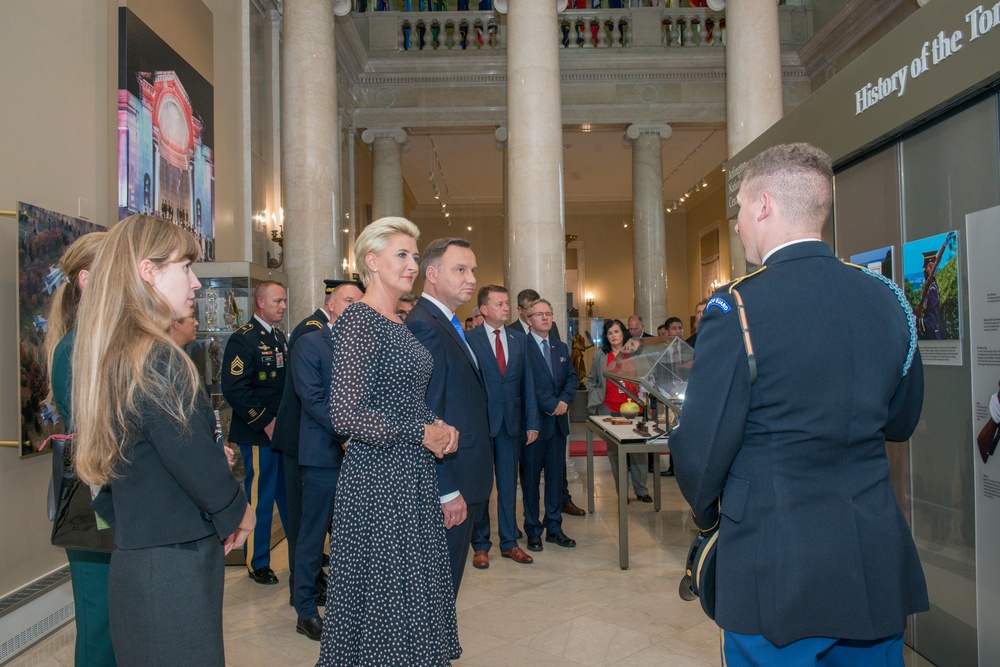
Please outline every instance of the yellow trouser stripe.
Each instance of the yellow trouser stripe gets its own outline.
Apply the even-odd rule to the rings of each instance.
[[[252,451],[252,463],[254,475],[251,485],[251,490],[249,502],[255,514],[258,505],[260,474],[261,470],[260,466],[259,447],[251,447]],[[253,530],[247,538],[246,545],[246,564],[248,568],[252,569],[251,563],[252,563],[254,556],[255,537],[256,529]]]

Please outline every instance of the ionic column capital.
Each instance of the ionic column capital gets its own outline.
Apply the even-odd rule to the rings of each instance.
[[[672,133],[672,128],[667,124],[637,124],[629,125],[623,138],[623,143],[628,146],[642,135],[657,135],[664,140],[669,138]]]
[[[372,144],[378,139],[391,139],[401,146],[405,146],[408,140],[407,132],[403,129],[399,128],[368,128],[363,131],[361,137],[362,141],[367,144]]]

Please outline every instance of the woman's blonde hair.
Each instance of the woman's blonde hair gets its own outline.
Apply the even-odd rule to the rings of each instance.
[[[373,222],[364,229],[358,237],[355,243],[355,262],[358,275],[364,285],[368,286],[371,279],[371,274],[365,262],[366,255],[370,253],[378,254],[388,245],[389,237],[395,234],[405,234],[417,241],[420,235],[419,228],[412,222],[405,218],[399,217],[383,217]]]
[[[151,216],[133,215],[116,224],[109,232],[91,270],[88,285],[81,299],[73,358],[72,412],[77,430],[76,469],[83,482],[103,485],[116,476],[117,465],[128,462],[121,446],[139,428],[140,404],[185,423],[200,390],[199,374],[188,356],[173,342],[168,333],[173,314],[165,298],[140,276],[139,263],[146,258],[159,268],[171,262],[198,259],[199,249],[195,237],[173,224]]]
[[[65,251],[58,262],[58,267],[68,279],[55,291],[48,315],[48,327],[44,341],[47,367],[50,380],[46,403],[53,400],[51,383],[53,359],[56,347],[65,335],[76,326],[78,308],[83,291],[79,283],[79,279],[81,272],[90,270],[107,233],[103,232],[91,232],[75,240]]]

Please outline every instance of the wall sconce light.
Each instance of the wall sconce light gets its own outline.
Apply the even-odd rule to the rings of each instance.
[[[593,318],[593,308],[595,304],[595,300],[592,293],[588,292],[586,296],[585,302],[587,306],[587,318]]]
[[[279,245],[279,253],[277,259],[273,258],[269,250],[267,253],[267,268],[276,269],[282,266],[283,260],[283,225],[279,225],[277,230],[271,230],[271,240]]]

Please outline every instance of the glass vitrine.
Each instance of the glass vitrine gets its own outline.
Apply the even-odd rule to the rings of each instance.
[[[606,368],[604,376],[644,407],[643,413],[644,419],[636,428],[648,433],[650,437],[658,437],[669,433],[677,424],[681,414],[690,371],[693,363],[693,349],[679,337],[671,336],[660,338],[642,338],[628,341],[624,349]]]

